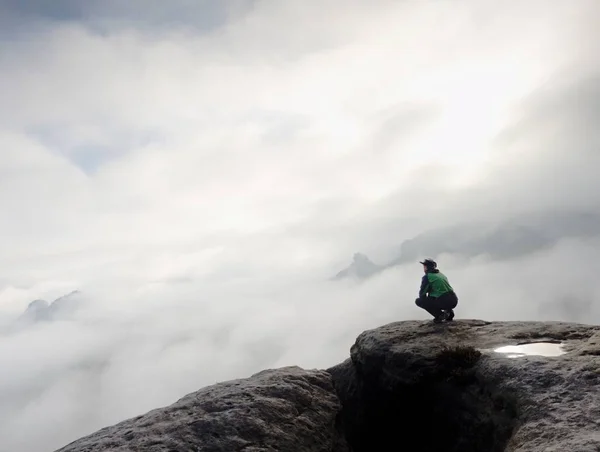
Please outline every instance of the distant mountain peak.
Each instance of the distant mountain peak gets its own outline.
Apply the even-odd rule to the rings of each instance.
[[[523,256],[553,246],[563,238],[574,237],[595,237],[600,235],[600,215],[594,212],[576,211],[567,211],[563,212],[536,212],[516,218],[510,218],[498,223],[468,221],[462,224],[430,229],[402,242],[396,256],[383,265],[373,264],[364,253],[355,253],[351,265],[337,274],[333,279],[337,280],[349,277],[365,279],[385,269],[411,262],[415,263],[424,256],[439,256],[443,254],[452,254],[470,258],[486,256],[496,260],[505,260]]]
[[[34,323],[42,321],[49,321],[69,316],[73,312],[77,309],[81,301],[79,297],[81,293],[78,289],[56,299],[50,303],[42,299],[37,299],[29,303],[24,313],[18,318],[17,323],[22,325]]]
[[[33,300],[35,301],[30,302],[27,308],[27,310],[38,310],[48,308],[49,304],[46,300],[40,299]]]
[[[336,276],[332,279],[341,279],[348,278],[365,279],[380,271],[383,267],[376,264],[371,261],[365,253],[356,252],[353,256],[353,262],[345,269],[336,274]]]

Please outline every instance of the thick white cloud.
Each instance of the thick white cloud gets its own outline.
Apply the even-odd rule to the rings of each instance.
[[[424,230],[481,220],[491,223],[530,212],[598,211],[597,154],[600,92],[594,88],[600,74],[597,1],[575,3],[464,1],[422,3],[383,1],[287,1],[228,2],[222,10],[205,11],[216,22],[209,26],[191,19],[205,10],[175,2],[170,10],[148,8],[138,17],[115,3],[90,3],[75,14],[64,1],[48,20],[35,4],[7,15],[23,21],[1,34],[0,51],[0,234],[4,239],[0,262],[0,310],[2,324],[8,327],[33,298],[55,298],[77,288],[84,289],[86,304],[74,317],[6,334],[0,344],[0,364],[9,370],[0,375],[0,448],[27,452],[60,445],[90,431],[173,400],[206,384],[276,365],[326,366],[344,358],[356,333],[390,320],[428,317],[412,305],[420,276],[419,265],[393,268],[362,285],[326,282],[359,249],[383,261],[395,256],[397,245]],[[482,255],[468,262],[457,256],[439,256],[461,296],[460,317],[599,319],[600,314],[589,307],[592,274],[586,264],[598,249],[597,239],[574,237],[519,259],[496,262]]]

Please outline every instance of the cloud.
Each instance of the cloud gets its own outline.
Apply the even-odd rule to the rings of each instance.
[[[359,331],[398,319],[428,317],[413,305],[421,268],[409,262],[376,275],[367,282],[329,281],[360,250],[378,263],[395,259],[404,240],[420,237],[435,252],[461,297],[459,318],[598,320],[591,274],[598,241],[587,219],[599,215],[597,178],[599,133],[594,126],[599,112],[597,2],[577,3],[462,1],[415,4],[410,2],[266,1],[211,2],[68,2],[1,2],[0,16],[13,25],[0,27],[0,236],[4,238],[0,262],[0,361],[7,370],[0,378],[0,450],[32,451],[60,445],[103,426],[167,403],[204,385],[278,365],[328,366],[344,358]],[[86,298],[76,315],[13,330],[15,321],[33,299],[53,300],[78,288]],[[498,260],[499,239],[477,242],[463,232],[484,223],[492,231],[525,218],[536,218],[531,244],[543,234],[543,246],[513,247]],[[460,231],[460,246],[447,246],[450,231]]]
[[[243,12],[252,7],[253,1],[239,0],[241,1],[230,0],[223,2],[203,0],[193,2],[186,0],[176,0],[168,6],[163,2],[153,0],[147,1],[134,0],[126,3],[110,0],[91,0],[84,3],[73,0],[57,0],[51,4],[38,0],[27,0],[23,1],[5,0],[0,5],[0,12],[9,31],[19,33],[14,21],[37,26],[54,22],[69,23],[83,23],[92,31],[102,34],[108,34],[116,29],[141,28],[149,32],[163,31],[175,27],[183,27],[190,28],[197,32],[209,32],[222,26],[232,17]]]
[[[229,281],[192,283],[188,287],[149,288],[137,297],[129,294],[120,299],[89,300],[73,318],[35,326],[3,338],[0,348],[0,360],[13,363],[0,379],[0,389],[6,401],[0,414],[4,447],[10,450],[36,450],[42,443],[58,446],[101,427],[172,402],[186,393],[220,380],[247,375],[263,368],[297,364],[307,367],[324,367],[344,359],[356,335],[364,330],[390,321],[428,317],[412,304],[418,289],[420,274],[418,265],[406,264],[386,271],[363,284],[306,281],[273,283],[265,287],[265,281]],[[598,239],[564,241],[552,248],[515,260],[501,262],[480,258],[478,262],[467,264],[458,257],[446,255],[440,261],[460,296],[459,317],[518,320],[536,319],[586,321],[600,318],[597,297],[593,296],[593,266],[576,265],[572,262],[588,262],[595,254],[599,244]],[[21,433],[36,425],[35,437]],[[48,421],[48,412],[63,428]],[[567,312],[559,305],[566,300],[570,307]]]

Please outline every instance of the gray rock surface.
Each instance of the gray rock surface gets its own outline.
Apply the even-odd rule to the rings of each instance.
[[[394,323],[361,333],[350,350],[350,359],[325,371],[302,369],[295,367],[264,371],[249,378],[216,384],[189,395],[174,404],[107,428],[62,448],[59,452],[135,451],[140,452],[220,451],[351,452],[405,450],[413,452],[502,452],[506,451],[535,452],[547,451],[596,452],[600,450],[600,326],[550,322],[487,322],[476,320],[457,320],[451,323],[436,325],[429,322],[410,321]],[[560,356],[528,356],[515,358],[493,351],[498,347],[532,342],[561,342],[566,353]]]
[[[411,451],[582,451],[600,451],[600,327],[556,322],[491,322],[460,320],[452,323],[437,325],[427,322],[398,322],[362,333],[351,348],[351,359],[330,369],[344,407],[344,422],[349,441],[356,452],[371,450],[385,450],[385,444],[402,438],[412,444]],[[533,356],[514,358],[493,351],[498,347],[532,342],[562,342],[567,353],[557,357]]]
[[[294,367],[265,371],[248,378],[220,383],[188,395],[168,407],[157,409],[143,415],[104,429],[61,448],[59,452],[97,452],[101,451],[122,452],[188,452],[264,452],[268,451],[337,452],[347,452],[345,441],[336,428],[336,416],[340,408],[332,383],[331,375],[323,371],[309,371]]]

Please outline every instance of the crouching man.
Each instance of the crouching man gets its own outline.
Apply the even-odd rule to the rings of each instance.
[[[430,313],[434,317],[433,322],[440,323],[445,320],[452,321],[454,317],[454,313],[453,309],[457,306],[458,302],[457,296],[449,282],[446,276],[437,269],[437,263],[431,259],[427,259],[421,263],[423,267],[425,274],[422,279],[419,294],[419,298],[415,300],[416,305]]]

